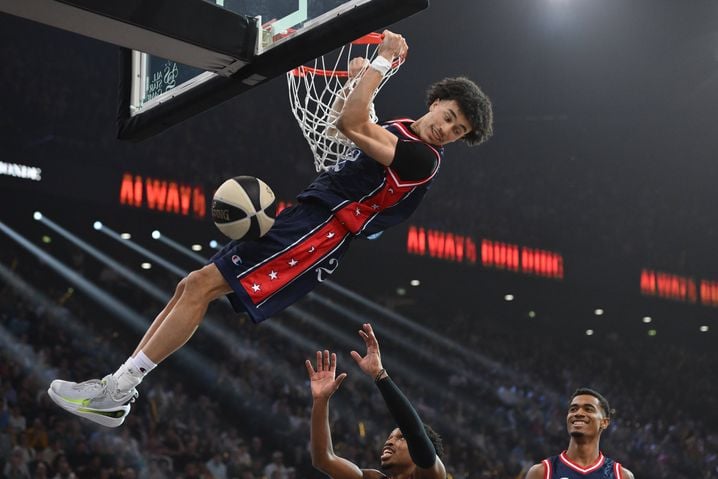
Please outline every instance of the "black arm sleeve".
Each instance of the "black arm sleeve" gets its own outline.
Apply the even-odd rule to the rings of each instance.
[[[376,382],[378,387],[390,412],[394,418],[406,441],[411,458],[418,467],[428,469],[436,463],[436,451],[424,428],[423,424],[417,413],[409,401],[388,376]]]
[[[431,175],[435,168],[437,160],[436,155],[427,145],[417,142],[399,140],[396,146],[394,158],[390,166],[398,175],[401,180],[408,181],[419,181],[427,178]]]

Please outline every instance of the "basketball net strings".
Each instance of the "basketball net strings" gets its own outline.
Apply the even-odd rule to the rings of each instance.
[[[344,64],[347,72],[352,58],[352,43],[340,48],[332,65],[324,55],[314,60],[313,68],[302,69],[295,75],[292,71],[287,74],[292,111],[313,154],[316,171],[341,169],[345,162],[355,158],[351,155],[356,145],[337,130],[336,125],[340,112],[332,108],[337,99],[342,102],[346,100],[376,55],[377,45],[369,44],[365,45],[363,57],[368,60],[360,72],[352,79],[339,77],[336,73],[340,63]],[[378,121],[373,102],[374,97],[384,85],[399,69],[401,62],[395,62],[372,95],[369,114],[373,124]]]

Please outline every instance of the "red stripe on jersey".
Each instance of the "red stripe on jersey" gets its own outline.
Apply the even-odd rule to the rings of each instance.
[[[395,205],[405,198],[415,187],[399,184],[392,175],[387,174],[385,183],[372,195],[357,202],[349,203],[335,212],[336,216],[347,229],[354,234],[359,233],[370,220],[379,213],[384,210]]]
[[[313,266],[344,240],[349,233],[337,218],[332,218],[329,222],[299,243],[276,257],[253,270],[249,275],[238,277],[242,286],[254,304],[258,304],[274,294]]]
[[[549,460],[545,459],[543,462],[545,469],[544,479],[551,479],[552,472],[551,469],[551,464]]]
[[[594,471],[600,468],[603,464],[605,459],[602,453],[599,450],[599,456],[596,462],[592,465],[586,468],[584,468],[579,465],[572,462],[571,461],[566,454],[566,451],[564,451],[559,455],[560,459],[565,465],[574,470],[583,474],[586,474]]]
[[[616,479],[623,479],[622,468],[620,464],[621,463],[615,462],[614,465],[614,474]]]
[[[388,121],[382,123],[382,125],[394,125],[398,123],[414,123],[415,121],[414,119],[408,118],[398,118],[400,119],[395,119]]]

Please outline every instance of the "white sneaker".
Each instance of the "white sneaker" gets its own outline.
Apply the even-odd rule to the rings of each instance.
[[[95,379],[79,383],[61,380],[53,380],[48,390],[49,397],[60,407],[71,413],[108,427],[117,427],[121,425],[130,411],[130,405],[138,396],[138,391],[134,388],[126,392],[120,391],[117,387],[117,382],[111,374],[100,380]]]

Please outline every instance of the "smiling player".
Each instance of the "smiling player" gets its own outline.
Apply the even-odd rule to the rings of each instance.
[[[605,457],[600,450],[600,436],[610,423],[611,411],[608,401],[598,392],[589,388],[580,388],[575,391],[570,400],[566,421],[570,439],[568,448],[559,455],[548,458],[530,468],[525,479],[634,479],[634,475],[615,460]]]

